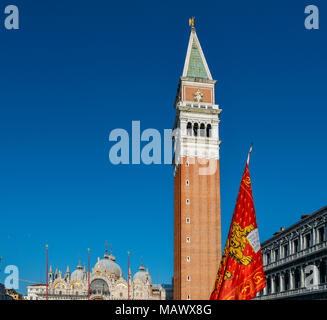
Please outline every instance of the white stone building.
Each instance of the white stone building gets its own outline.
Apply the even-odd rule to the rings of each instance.
[[[327,299],[327,206],[311,214],[303,215],[300,221],[287,228],[281,228],[281,230],[275,233],[273,237],[262,243],[262,251],[264,268],[266,279],[266,287],[254,298],[258,300],[275,299]]]

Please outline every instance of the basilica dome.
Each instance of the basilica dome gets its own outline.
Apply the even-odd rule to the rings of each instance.
[[[71,276],[71,280],[80,281],[84,280],[83,279],[83,268],[81,264],[78,265],[76,270],[72,272]]]
[[[94,268],[93,271],[99,274],[104,273],[111,275],[113,275],[117,277],[121,277],[122,276],[122,272],[120,266],[115,262],[115,258],[112,254],[108,255],[107,250],[106,252],[103,259],[98,259],[98,262],[96,263]]]
[[[147,270],[146,272],[145,269],[143,265],[143,263],[140,267],[138,272],[136,272],[133,278],[133,281],[137,280],[141,280],[142,282],[146,282],[147,280],[151,281],[151,278]]]

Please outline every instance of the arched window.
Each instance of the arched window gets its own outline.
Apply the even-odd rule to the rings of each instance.
[[[289,289],[289,274],[287,270],[284,275],[284,286],[283,284],[284,291],[290,290]]]
[[[206,131],[206,135],[207,137],[211,137],[212,135],[212,129],[211,124],[208,124],[207,127]]]
[[[301,277],[299,268],[296,268],[295,270],[294,277],[294,281],[295,289],[297,289],[301,287]]]
[[[205,125],[202,123],[201,122],[200,129],[200,135],[201,137],[205,137]]]
[[[194,123],[193,128],[194,136],[198,136],[198,123]]]
[[[187,124],[187,134],[188,136],[192,136],[192,124],[193,123],[189,122]]]

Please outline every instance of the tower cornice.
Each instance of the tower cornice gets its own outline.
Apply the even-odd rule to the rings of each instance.
[[[209,84],[216,85],[217,81],[217,80],[201,78],[199,77],[187,77],[181,76],[180,78],[180,82],[186,81],[190,82],[194,82],[196,84],[201,83],[205,83]]]

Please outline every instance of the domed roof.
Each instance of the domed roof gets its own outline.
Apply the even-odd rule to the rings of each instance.
[[[122,272],[120,266],[115,262],[115,258],[112,254],[108,255],[107,250],[106,252],[103,259],[99,259],[94,268],[94,271],[97,272],[97,271],[102,272],[106,272],[104,273],[115,275],[116,277],[120,277],[122,276]]]
[[[142,263],[141,265],[138,272],[136,272],[133,278],[133,281],[138,280],[143,281],[141,282],[146,282],[147,280],[151,281],[151,278],[148,272],[148,269],[146,272],[144,267]]]
[[[76,280],[80,281],[83,280],[83,268],[81,264],[79,262],[79,265],[78,265],[76,270],[72,272],[71,276],[71,280]]]

